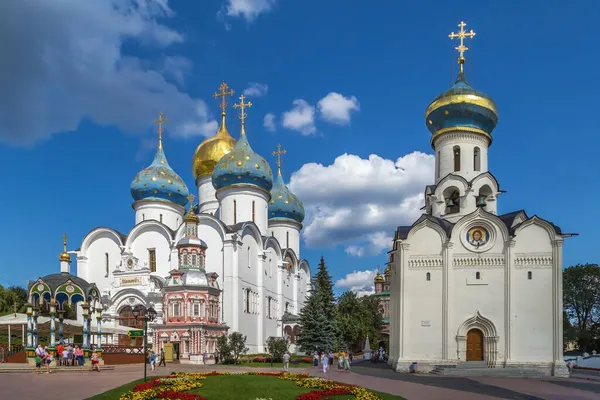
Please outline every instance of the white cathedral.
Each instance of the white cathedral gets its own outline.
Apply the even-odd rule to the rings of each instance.
[[[242,101],[234,106],[241,109],[241,132],[238,142],[231,137],[226,127],[225,96],[233,94],[224,81],[215,97],[221,97],[222,120],[216,135],[203,141],[194,154],[192,164],[199,201],[197,208],[197,235],[206,245],[204,264],[207,273],[217,273],[217,285],[222,291],[218,318],[229,327],[229,332],[238,331],[247,336],[247,345],[252,353],[263,352],[267,337],[283,336],[283,317],[298,315],[309,293],[311,272],[308,263],[300,258],[300,234],[304,213],[302,203],[286,188],[281,173],[281,147],[272,155],[277,155],[278,173],[275,180],[268,162],[251,149],[244,127],[245,109],[252,104]],[[163,309],[161,291],[171,271],[179,267],[177,244],[185,235],[184,220],[189,193],[185,183],[168,164],[162,145],[162,113],[158,121],[159,143],[152,164],[138,173],[131,184],[132,206],[135,216],[133,227],[126,235],[108,227],[97,227],[86,235],[76,253],[78,276],[97,286],[102,296],[104,326],[111,327],[132,321],[132,309],[139,305],[154,307],[158,314],[156,324],[162,324],[168,311]]]
[[[563,357],[563,313],[562,288],[563,240],[571,234],[563,233],[559,227],[535,215],[530,217],[523,209],[498,216],[498,199],[503,192],[494,176],[488,169],[488,149],[492,142],[491,134],[498,121],[497,106],[491,98],[469,86],[463,72],[465,38],[474,36],[474,31],[467,32],[461,22],[459,33],[451,33],[450,38],[460,38],[459,53],[460,72],[454,85],[435,99],[427,108],[425,118],[435,155],[435,184],[426,187],[424,213],[413,225],[398,227],[388,259],[392,270],[390,312],[390,363],[396,371],[408,371],[414,361],[421,372],[439,368],[514,368],[532,370],[545,375],[564,376],[568,374]]]

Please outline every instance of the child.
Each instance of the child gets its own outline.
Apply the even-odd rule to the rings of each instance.
[[[99,361],[98,355],[96,351],[94,350],[91,357],[91,366],[90,371],[93,371],[95,367],[97,371],[100,372]]]
[[[46,368],[46,374],[52,373],[51,372],[50,367],[51,361],[52,363],[53,358],[52,354],[48,351],[47,346],[45,350],[46,352],[45,360]]]
[[[151,370],[154,371],[155,367],[156,355],[153,350],[150,355],[150,360]]]

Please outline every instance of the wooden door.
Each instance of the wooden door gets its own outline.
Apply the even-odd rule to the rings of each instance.
[[[467,334],[467,335],[466,361],[484,361],[483,352],[483,333],[478,329],[471,329]]]

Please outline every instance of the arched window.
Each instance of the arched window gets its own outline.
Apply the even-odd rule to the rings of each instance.
[[[291,247],[289,245],[289,231],[286,231],[286,248],[287,248]]]
[[[194,254],[192,254],[192,258],[191,262],[192,266],[197,266],[197,256],[194,252]]]
[[[438,151],[437,154],[435,162],[436,174],[436,178],[439,179],[440,177],[440,151]]]
[[[476,272],[476,279],[479,280],[481,279],[481,276],[480,272]]]
[[[296,325],[293,329],[293,340],[295,340],[291,343],[296,343],[299,339],[301,331],[301,330],[300,326]]]
[[[233,224],[236,224],[237,222],[237,204],[236,200],[233,200]]]
[[[461,166],[460,163],[461,151],[459,146],[454,146],[453,151],[454,168],[454,172],[460,171]]]
[[[145,214],[142,214],[143,220],[144,222],[145,220]]]
[[[255,222],[255,201],[252,201],[252,222]]]
[[[143,329],[143,319],[136,319],[133,314],[132,310],[134,310],[129,306],[125,306],[120,310],[119,315],[119,324],[123,326],[135,328],[139,329]]]
[[[532,271],[528,271],[527,275],[529,280],[533,279],[532,278]]]
[[[480,162],[480,151],[479,147],[475,147],[474,150],[474,171],[480,171],[481,167]]]
[[[109,272],[109,254],[107,253],[105,253],[105,274],[108,278]]]
[[[426,274],[426,280],[429,281],[431,280],[431,275],[428,271]]]
[[[247,250],[248,266],[248,268],[251,268],[250,261],[250,248],[248,245]]]
[[[161,214],[160,213],[159,218],[160,223],[163,223],[163,215]]]

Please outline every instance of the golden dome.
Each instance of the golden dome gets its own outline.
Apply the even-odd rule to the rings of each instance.
[[[391,274],[391,264],[388,264],[388,265],[385,270],[384,273],[386,276]]]
[[[63,251],[59,256],[59,260],[62,261],[71,262],[71,258],[70,255],[67,251],[67,236],[65,233],[63,236]]]
[[[226,126],[226,121],[225,114],[223,111],[222,116],[222,121],[218,131],[215,136],[205,139],[197,148],[194,154],[192,164],[193,175],[195,179],[202,176],[211,176],[216,165],[224,155],[228,154],[232,150],[236,143],[236,141],[229,133]]]
[[[374,280],[375,283],[383,283],[384,281],[384,279],[380,272],[378,271]]]

